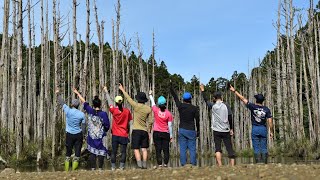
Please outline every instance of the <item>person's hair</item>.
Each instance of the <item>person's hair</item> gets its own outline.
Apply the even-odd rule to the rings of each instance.
[[[98,96],[95,96],[92,102],[93,102],[93,107],[96,108],[101,108],[101,101]]]
[[[182,100],[186,103],[191,103],[191,99],[187,99],[189,100]]]
[[[159,107],[161,111],[161,112],[165,112],[166,108],[166,105],[162,104],[164,105],[159,105]]]
[[[215,92],[213,95],[216,100],[218,99],[222,99],[222,93],[220,92]]]
[[[79,105],[77,106],[72,105],[74,104],[69,105],[73,108],[78,109],[79,107]]]
[[[261,104],[265,101],[263,100],[256,100],[256,103]]]
[[[117,106],[120,111],[123,112],[123,106],[122,102],[120,103],[116,103]]]

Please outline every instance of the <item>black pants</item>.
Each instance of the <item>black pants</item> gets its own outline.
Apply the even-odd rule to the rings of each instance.
[[[112,148],[111,159],[111,163],[116,163],[116,157],[119,144],[121,147],[121,158],[120,162],[123,163],[127,162],[126,161],[126,151],[128,142],[128,138],[127,137],[123,137],[117,136],[112,135]]]
[[[80,157],[81,151],[83,140],[83,136],[82,132],[77,134],[71,134],[67,132],[66,135],[66,156],[69,157],[72,155],[72,150],[74,147],[75,155],[76,157]]]
[[[221,145],[222,141],[223,141],[226,148],[227,149],[229,158],[235,158],[235,153],[233,149],[230,132],[220,132],[214,131],[214,138],[215,148],[215,152],[221,152],[222,154],[222,150]]]
[[[91,153],[89,158],[90,166],[92,169],[96,169],[96,160],[98,157],[98,162],[99,168],[103,168],[104,160],[105,156],[102,156],[96,155],[92,153]]]
[[[168,164],[169,160],[169,151],[170,135],[169,133],[154,131],[153,134],[153,138],[155,146],[156,152],[156,156],[158,165],[162,165],[163,160],[164,162],[164,164]],[[162,158],[162,151],[164,155],[164,158]]]

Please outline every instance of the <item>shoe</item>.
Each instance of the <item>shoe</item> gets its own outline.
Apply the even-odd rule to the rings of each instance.
[[[73,171],[77,169],[79,165],[79,162],[77,161],[73,161],[72,164],[72,169]]]
[[[261,154],[259,153],[255,153],[254,155],[255,163],[261,163]]]
[[[164,164],[163,167],[166,168],[169,166],[166,164]]]
[[[115,167],[111,167],[111,171],[115,171],[117,169]]]
[[[120,163],[120,167],[119,168],[120,170],[124,170],[125,166],[125,163]]]
[[[262,153],[261,159],[262,163],[263,163],[267,164],[268,162],[268,154],[266,153]]]
[[[68,172],[69,170],[70,165],[70,161],[66,160],[65,163],[65,171]]]

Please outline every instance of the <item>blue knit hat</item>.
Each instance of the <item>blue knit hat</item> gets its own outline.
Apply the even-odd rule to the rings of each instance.
[[[158,105],[165,105],[166,103],[166,99],[162,96],[161,95],[158,99]]]
[[[183,100],[191,100],[192,98],[192,97],[191,93],[187,92],[186,91],[183,95]]]

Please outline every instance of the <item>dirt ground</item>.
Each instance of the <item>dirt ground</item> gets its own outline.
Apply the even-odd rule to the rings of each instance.
[[[150,180],[163,179],[212,179],[220,180],[255,179],[264,179],[297,180],[301,179],[305,180],[314,179],[320,179],[320,165],[298,165],[294,164],[290,165],[276,164],[270,164],[268,165],[241,165],[233,167],[201,167],[203,168],[193,167],[173,168],[151,169],[145,170],[135,169],[120,171],[121,170],[112,171],[108,170],[100,171],[89,171],[81,170],[73,172],[38,172],[22,173],[16,172],[12,169],[7,169],[0,173],[0,179],[43,179],[47,180],[52,179],[74,180],[79,179],[87,179],[91,180],[96,179],[114,179],[118,180],[133,179],[146,179]]]

